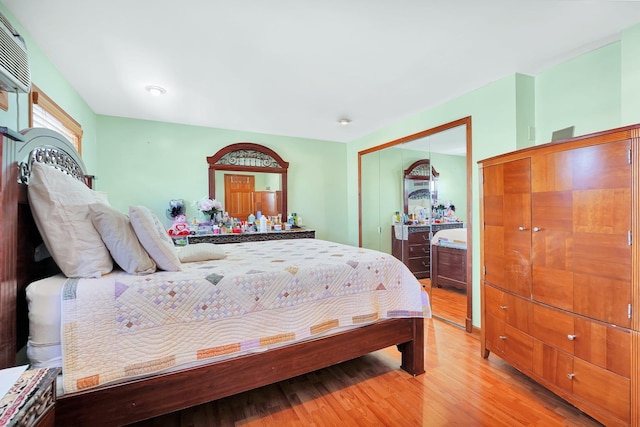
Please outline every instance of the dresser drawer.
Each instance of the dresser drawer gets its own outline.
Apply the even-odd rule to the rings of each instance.
[[[428,230],[423,232],[421,232],[409,233],[408,237],[408,241],[410,245],[413,244],[429,244],[430,242],[430,238]]]
[[[422,257],[420,258],[409,258],[408,263],[408,267],[411,272],[416,273],[430,273],[430,266],[428,257]]]
[[[429,262],[430,252],[430,245],[408,245],[408,252],[407,256],[409,259],[414,258],[427,258],[427,262]]]

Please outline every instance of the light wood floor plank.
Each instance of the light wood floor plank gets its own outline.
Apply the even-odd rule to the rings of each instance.
[[[221,400],[132,425],[132,427],[291,426],[427,426],[431,427],[446,426],[565,426],[596,427],[600,424],[528,378],[493,354],[487,360],[481,357],[480,344],[476,336],[467,334],[462,329],[432,318],[425,323],[425,374],[413,377],[399,369],[401,355],[394,346],[345,363]]]

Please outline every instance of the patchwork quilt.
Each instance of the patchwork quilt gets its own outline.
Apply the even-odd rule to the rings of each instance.
[[[258,351],[389,318],[431,316],[427,294],[405,265],[389,254],[315,239],[294,239],[224,245],[227,258],[219,260],[183,264],[183,271],[136,276],[117,271],[98,279],[67,279],[62,294],[63,387],[65,394],[109,383],[144,376],[184,365],[212,361]]]

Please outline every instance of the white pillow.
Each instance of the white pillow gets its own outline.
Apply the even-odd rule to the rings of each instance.
[[[158,268],[167,271],[177,271],[181,270],[181,264],[176,251],[173,241],[156,215],[145,206],[130,206],[129,213],[131,224],[141,244],[156,263]]]
[[[67,277],[98,277],[113,270],[113,261],[98,232],[92,224],[89,215],[89,205],[93,203],[105,203],[104,196],[90,189],[82,182],[51,166],[35,162],[33,166],[28,188],[28,197],[35,222],[46,246],[56,263]]]
[[[99,233],[116,263],[125,271],[131,274],[148,274],[156,271],[156,265],[149,255],[140,243],[132,227],[129,219],[126,215],[109,206],[98,203],[89,205],[92,223]]]
[[[208,243],[196,243],[176,248],[179,258],[182,263],[222,259],[226,257],[225,251],[216,244]]]

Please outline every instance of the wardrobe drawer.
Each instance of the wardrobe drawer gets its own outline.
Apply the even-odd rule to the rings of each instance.
[[[567,392],[572,394],[573,388],[573,382],[570,374],[573,374],[573,361],[574,357],[553,347],[546,344],[541,341],[534,340],[533,365],[533,372],[540,377]]]
[[[485,311],[487,315],[491,315],[500,320],[503,321],[505,320],[505,315],[507,307],[506,302],[505,293],[491,286],[484,285],[484,296],[485,300],[484,303]]]
[[[574,355],[584,360],[600,367],[611,371],[625,377],[630,378],[631,374],[631,330],[609,325],[604,323],[576,316],[574,320],[575,339],[574,340]]]
[[[532,305],[531,327],[530,332],[533,337],[560,349],[570,354],[574,354],[574,316],[566,312],[538,304],[534,303]]]
[[[572,373],[573,389],[574,396],[585,400],[604,411],[609,413],[626,423],[630,423],[631,419],[631,384],[629,379],[606,370],[584,361],[578,358],[574,358],[574,368]]]

